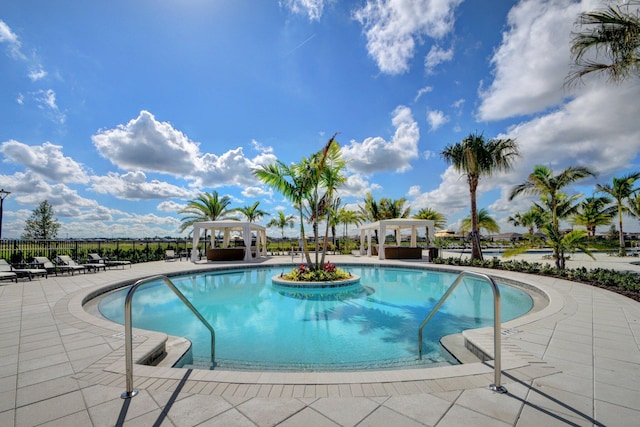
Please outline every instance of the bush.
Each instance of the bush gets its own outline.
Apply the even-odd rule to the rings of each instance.
[[[436,264],[479,267],[541,275],[561,278],[607,289],[621,294],[640,302],[640,274],[633,272],[625,272],[599,268],[588,270],[584,267],[560,270],[547,263],[533,263],[521,260],[514,260],[500,261],[496,256],[489,260],[474,260],[454,258],[437,258],[432,261]]]

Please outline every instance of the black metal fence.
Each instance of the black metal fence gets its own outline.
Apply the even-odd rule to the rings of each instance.
[[[0,258],[4,259],[13,264],[28,262],[34,257],[43,256],[53,260],[59,255],[67,255],[80,262],[86,262],[89,253],[97,253],[104,258],[115,260],[127,260],[133,263],[155,261],[164,259],[166,250],[172,249],[179,253],[190,254],[193,242],[189,239],[71,239],[49,240],[20,240],[2,239],[0,243]],[[205,249],[206,242],[199,246]]]

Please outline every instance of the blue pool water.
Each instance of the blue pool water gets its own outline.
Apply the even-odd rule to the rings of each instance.
[[[423,360],[418,360],[417,330],[422,321],[456,278],[456,274],[417,269],[357,266],[343,266],[347,270],[361,277],[360,284],[336,291],[283,289],[271,283],[271,277],[283,273],[283,267],[235,270],[197,274],[170,278],[216,330],[216,367],[229,369],[328,370],[377,369],[425,365],[448,365],[457,363],[439,343],[441,337],[467,329],[493,325],[493,293],[487,282],[464,279],[424,330]],[[210,333],[169,289],[161,283],[149,283],[136,290],[132,306],[133,326],[185,337],[192,341],[192,363],[206,365],[210,358]],[[523,315],[532,308],[532,300],[524,291],[505,285],[499,285],[502,299],[502,322]],[[106,295],[99,304],[101,315],[123,324],[126,288]]]

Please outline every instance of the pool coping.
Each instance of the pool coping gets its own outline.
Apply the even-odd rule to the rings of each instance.
[[[223,383],[241,385],[356,385],[409,382],[418,383],[427,381],[460,380],[469,387],[478,387],[480,382],[491,383],[494,374],[493,363],[489,361],[437,367],[397,369],[390,370],[289,372],[275,371],[205,370],[148,365],[139,363],[148,359],[163,349],[168,338],[167,334],[134,328],[134,374],[136,384],[144,384],[152,380],[179,380],[187,375],[193,381],[217,384]],[[84,303],[103,293],[135,282],[138,278],[119,280],[93,288],[83,289],[69,295],[66,302],[68,313],[79,321],[73,325],[78,328],[82,323],[88,329],[114,339],[123,339],[122,325],[96,317],[84,309]],[[489,274],[500,281],[520,284],[543,295],[548,302],[546,307],[502,324],[502,334],[511,332],[557,313],[563,308],[562,299],[552,288],[523,279],[514,279],[505,275],[500,271],[493,271]],[[542,376],[558,372],[553,367],[522,350],[503,343],[501,365],[503,373],[533,366]],[[493,326],[464,331],[462,334],[473,350],[493,359]],[[98,363],[98,372],[103,374],[103,381],[113,381],[109,374],[124,376],[125,372],[124,351],[119,348]],[[487,270],[428,264],[408,265],[385,261],[384,266],[393,266],[454,272],[481,270],[485,275]],[[259,265],[245,264],[236,266],[207,266],[179,272],[184,275],[191,272],[218,271],[240,268],[259,268]],[[88,369],[94,379],[98,378],[94,369]],[[361,264],[350,262],[344,264],[353,265]],[[539,370],[544,365],[545,369]]]

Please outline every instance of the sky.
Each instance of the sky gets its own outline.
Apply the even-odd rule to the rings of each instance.
[[[339,195],[347,208],[358,209],[368,191],[376,198],[406,199],[412,213],[428,207],[446,215],[448,229],[457,230],[470,209],[467,179],[447,164],[439,153],[474,132],[490,138],[515,138],[521,154],[512,171],[481,178],[478,194],[479,208],[487,208],[504,232],[526,232],[507,223],[506,217],[529,209],[535,196],[507,200],[512,187],[525,181],[536,165],[544,165],[558,172],[569,166],[588,166],[599,174],[566,191],[591,196],[597,184],[639,169],[640,135],[640,80],[634,78],[614,85],[601,76],[586,77],[579,85],[565,85],[571,65],[570,42],[578,14],[607,4],[594,0],[497,0],[489,2],[454,0],[117,0],[106,2],[29,0],[1,2],[0,19],[0,186],[11,193],[4,201],[2,238],[20,238],[27,218],[44,199],[51,204],[61,225],[59,238],[139,238],[189,235],[189,229],[180,234],[181,209],[203,191],[231,197],[230,208],[249,206],[259,200],[259,208],[271,214],[260,221],[263,225],[280,210],[295,215],[290,202],[254,178],[251,170],[274,161],[297,162],[321,149],[335,132],[347,164],[347,181]],[[638,219],[625,218],[625,231],[640,230]],[[268,229],[269,236],[280,236],[279,229]],[[285,231],[295,237],[297,229]]]

